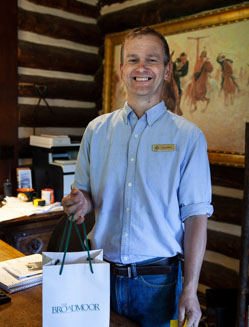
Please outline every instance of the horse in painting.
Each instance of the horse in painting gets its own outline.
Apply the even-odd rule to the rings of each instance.
[[[206,103],[205,107],[202,110],[202,112],[206,111],[207,108],[210,101],[210,99],[207,95],[208,75],[213,71],[213,67],[210,61],[208,60],[203,63],[203,64],[200,72],[196,73],[192,78],[191,82],[187,85],[186,89],[185,98],[189,100],[190,104],[190,108],[195,107],[190,111],[193,112],[197,110],[197,102],[200,101],[205,101]]]
[[[222,81],[221,91],[223,91],[224,95],[224,101],[225,105],[233,104],[235,95],[235,92],[237,88],[237,84],[235,83],[233,75],[232,64],[230,61],[226,60],[225,60],[223,64],[223,68]]]

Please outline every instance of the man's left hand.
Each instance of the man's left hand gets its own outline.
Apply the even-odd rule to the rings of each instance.
[[[186,319],[187,319],[187,327],[198,327],[200,319],[201,319],[201,312],[199,302],[196,293],[187,292],[189,291],[183,289],[179,299],[178,310],[178,326],[181,327],[183,326]]]

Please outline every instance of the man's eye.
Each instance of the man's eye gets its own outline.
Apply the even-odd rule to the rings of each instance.
[[[129,59],[128,62],[130,63],[134,63],[138,60],[134,59]]]

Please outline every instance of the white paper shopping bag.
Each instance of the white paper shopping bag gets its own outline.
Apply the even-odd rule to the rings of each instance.
[[[110,264],[103,261],[103,250],[94,250],[89,252],[92,259],[93,274],[89,268],[88,255],[86,251],[82,252],[67,252],[62,274],[59,275],[61,265],[55,263],[63,260],[63,252],[43,252],[43,275],[42,298],[43,327],[79,327],[77,326],[86,327],[109,327],[110,313]]]

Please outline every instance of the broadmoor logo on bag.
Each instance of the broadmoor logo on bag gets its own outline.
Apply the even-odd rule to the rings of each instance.
[[[52,314],[71,313],[73,313],[83,311],[100,311],[100,309],[99,304],[79,304],[81,305],[76,304],[66,305],[68,304],[63,304],[59,306],[53,306],[52,309]]]

